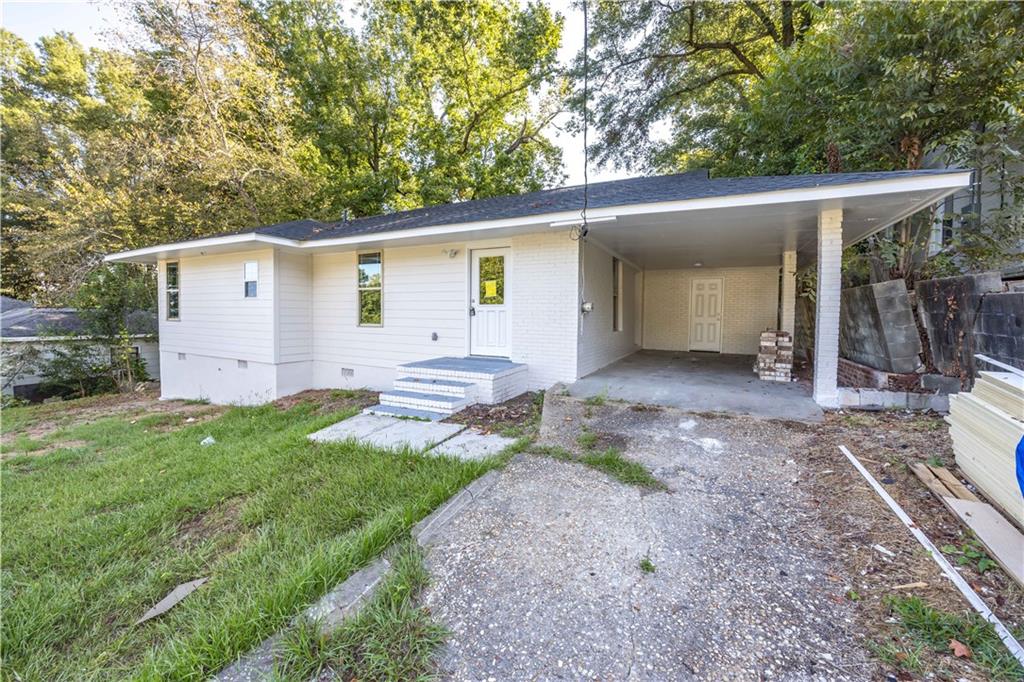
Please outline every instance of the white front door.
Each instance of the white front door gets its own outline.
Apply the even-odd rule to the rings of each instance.
[[[724,283],[722,278],[696,278],[691,281],[689,350],[721,352],[721,332],[722,304]]]
[[[509,356],[509,320],[507,290],[506,284],[509,271],[509,248],[495,248],[493,249],[472,250],[471,256],[470,325],[470,354],[475,355],[498,356]]]

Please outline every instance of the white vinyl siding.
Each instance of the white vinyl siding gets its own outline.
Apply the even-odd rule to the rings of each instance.
[[[177,321],[166,321],[166,297],[160,297],[160,339],[162,352],[196,353],[212,356],[268,362],[274,362],[274,312],[272,296],[263,296],[253,299],[244,299],[244,291],[238,282],[245,261],[258,261],[262,277],[262,286],[268,289],[273,286],[273,250],[183,258],[178,261],[180,272],[180,315]],[[165,289],[165,268],[160,266],[160,288]]]
[[[757,354],[760,332],[777,326],[779,274],[779,266],[764,266],[743,268],[695,268],[672,270],[646,270],[644,277],[643,347],[647,349],[685,351],[689,344],[689,304],[692,279],[696,277],[724,277],[724,294],[722,310],[721,352],[733,354]]]
[[[278,315],[278,362],[311,361],[313,354],[313,335],[312,256],[305,254],[297,254],[280,251],[277,255],[275,272],[277,285]]]

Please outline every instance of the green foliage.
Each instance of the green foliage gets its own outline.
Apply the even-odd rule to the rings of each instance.
[[[560,152],[542,134],[559,109],[557,101],[543,95],[556,85],[556,59],[562,24],[543,3],[520,5],[505,0],[471,3],[429,1],[410,3],[391,0],[368,0],[361,6],[364,29],[359,35],[346,26],[340,4],[325,1],[294,3],[283,0],[252,0],[248,6],[274,58],[291,80],[299,104],[294,126],[313,141],[329,171],[324,197],[335,217],[348,210],[354,216],[537,189],[560,179]],[[545,100],[538,106],[531,105],[531,95]]]
[[[215,3],[147,0],[127,5],[125,20],[138,28],[139,44],[120,41],[111,49],[85,49],[69,34],[46,36],[33,49],[11,32],[0,29],[0,117],[2,121],[4,256],[3,293],[46,303],[64,303],[107,253],[303,217],[333,220],[436,203],[538,189],[560,179],[560,152],[543,134],[559,109],[556,55],[561,33],[561,20],[542,4],[519,5],[508,0],[474,3],[368,1],[360,7],[366,27],[358,34],[345,25],[340,3],[231,0]]]
[[[639,563],[639,568],[645,573],[651,574],[655,572],[656,568],[649,556],[644,556]]]
[[[583,456],[577,456],[561,447],[543,446],[534,446],[528,451],[533,453],[552,457],[559,460],[580,462],[608,474],[623,483],[651,490],[665,490],[666,486],[641,464],[625,457],[616,448],[610,448],[602,452],[595,452],[589,449]]]
[[[598,436],[593,432],[585,429],[576,439],[578,444],[585,450],[592,450],[596,445],[598,441]]]
[[[211,6],[154,1],[134,6],[134,19],[146,37],[147,47],[87,51],[69,34],[41,38],[36,53],[10,32],[3,32],[3,152],[6,169],[3,188],[5,225],[19,257],[32,272],[32,288],[11,293],[34,295],[43,302],[64,302],[105,253],[299,216],[311,211],[310,191],[317,179],[302,173],[301,162],[310,150],[285,124],[291,108],[279,76],[257,64],[240,14],[231,2]]]
[[[745,92],[769,74],[780,53],[796,48],[818,16],[813,2],[708,2],[697,0],[673,3],[650,0],[627,2],[604,0],[595,3],[591,21],[590,84],[594,91],[593,117],[600,136],[594,147],[599,161],[664,170],[701,166],[714,157],[709,148],[727,124],[745,105]],[[653,134],[665,121],[671,125],[672,140],[661,144]],[[576,58],[576,78],[580,80],[583,55]],[[582,102],[578,95],[573,104],[580,111]]]
[[[802,2],[687,2],[670,5],[654,0],[632,3],[601,2],[597,8],[591,58],[598,90],[595,119],[601,137],[595,148],[601,160],[671,171],[705,165],[717,175],[754,175],[912,169],[940,163],[978,169],[993,188],[992,196],[972,198],[990,205],[980,222],[968,220],[942,251],[927,262],[926,247],[936,220],[930,209],[917,214],[850,255],[846,263],[860,281],[942,275],[1005,264],[1024,236],[1024,180],[1020,165],[1024,152],[1024,12],[1021,3],[887,2],[806,3]],[[667,143],[648,142],[650,131],[664,125],[670,134]],[[960,216],[945,216],[958,225]]]
[[[429,610],[417,604],[417,597],[428,584],[429,575],[423,561],[422,553],[413,542],[405,542],[397,547],[392,558],[391,571],[368,605],[356,616],[348,620],[336,631],[326,636],[320,634],[317,623],[302,622],[286,634],[285,655],[278,666],[284,680],[314,680],[323,670],[331,670],[342,679],[378,681],[426,679],[434,669],[432,657],[447,635],[447,629],[432,620]]]
[[[954,639],[968,646],[972,651],[971,662],[981,668],[990,680],[1020,680],[1024,675],[1024,669],[1002,644],[992,625],[975,612],[969,612],[962,615],[944,612],[929,606],[919,597],[900,598],[889,598],[889,605],[914,645],[927,647],[936,653],[950,653],[950,641]],[[918,647],[914,661],[920,658],[921,651]]]
[[[988,556],[977,541],[970,541],[963,544],[959,547],[947,544],[942,547],[942,551],[948,554],[955,555],[957,564],[963,566],[968,565],[973,567],[979,573],[983,573],[998,566],[996,562]]]

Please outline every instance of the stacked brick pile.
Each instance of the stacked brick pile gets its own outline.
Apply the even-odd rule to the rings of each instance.
[[[785,331],[769,331],[761,332],[759,351],[754,369],[761,380],[783,382],[790,382],[793,364],[793,341],[790,333]]]

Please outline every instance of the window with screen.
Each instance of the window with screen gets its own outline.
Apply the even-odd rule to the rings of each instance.
[[[253,261],[244,263],[244,296],[247,298],[255,298],[257,295],[258,271],[258,262]]]
[[[165,288],[166,292],[166,318],[170,320],[175,320],[179,319],[180,310],[179,309],[180,303],[179,296],[180,280],[179,263],[175,262],[170,262],[166,264],[165,276],[166,278]]]
[[[372,326],[378,326],[382,324],[382,252],[358,254],[358,266],[357,271],[358,283],[359,325]]]

